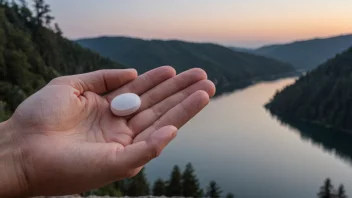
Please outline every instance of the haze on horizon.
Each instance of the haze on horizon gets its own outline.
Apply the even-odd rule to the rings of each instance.
[[[179,0],[175,1],[155,0],[127,0],[123,1],[109,0],[84,0],[66,1],[48,0],[54,14],[66,37],[73,39],[79,38],[112,35],[159,39],[174,39],[201,42],[213,42],[229,46],[250,47],[257,47],[265,44],[280,43],[312,38],[333,36],[352,33],[352,1],[346,0],[250,0],[243,1],[239,0]]]

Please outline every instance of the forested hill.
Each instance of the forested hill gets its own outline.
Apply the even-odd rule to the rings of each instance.
[[[339,129],[352,131],[352,47],[350,49],[323,64],[318,68],[308,73],[303,77],[300,78],[295,84],[288,87],[276,95],[273,99],[267,106],[273,113],[278,115],[294,117],[305,120],[322,124],[326,126],[330,126]]]
[[[336,54],[341,53],[347,49],[352,46],[352,34],[350,35],[345,35],[327,38],[320,38],[295,42],[287,44],[265,46],[261,48],[257,49],[252,52],[253,53],[269,57],[286,62],[292,64],[295,68],[305,70],[310,70],[315,68],[329,59],[334,57]]]
[[[135,68],[141,72],[154,68],[161,65],[171,65],[179,72],[195,67],[203,68],[208,74],[210,79],[214,81],[217,86],[217,93],[221,93],[227,89],[232,89],[241,87],[253,81],[271,77],[295,70],[289,64],[283,63],[272,59],[246,53],[242,52],[235,52],[225,47],[213,44],[201,43],[193,43],[171,40],[172,41],[152,40],[146,40],[122,37],[99,37],[97,38],[83,39],[76,41],[83,46],[96,51],[103,55],[119,62],[129,67]]]
[[[102,68],[122,68],[122,66],[98,55],[98,54],[83,48],[77,44],[62,37],[62,32],[57,24],[52,25],[53,18],[50,14],[50,7],[42,0],[28,1],[28,5],[36,4],[33,9],[28,8],[26,1],[22,1],[21,5],[14,4],[13,1],[8,1],[0,0],[0,120],[5,120],[22,101],[31,94],[40,88],[53,78],[60,75],[86,72]],[[33,14],[30,10],[34,10]]]

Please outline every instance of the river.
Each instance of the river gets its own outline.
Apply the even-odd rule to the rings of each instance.
[[[231,192],[235,194],[237,198],[314,198],[327,177],[331,178],[335,187],[342,182],[345,186],[348,194],[352,197],[352,150],[349,145],[352,145],[352,135],[343,134],[302,123],[298,126],[282,123],[263,108],[264,104],[270,100],[276,91],[294,82],[294,78],[288,78],[275,81],[260,83],[245,89],[213,99],[209,105],[197,116],[180,130],[177,137],[164,151],[158,159],[152,161],[147,167],[146,172],[149,180],[153,181],[159,177],[167,180],[174,164],[178,164],[182,170],[187,162],[191,162],[196,170],[201,186],[205,187],[210,180],[215,180],[221,187],[224,193]]]

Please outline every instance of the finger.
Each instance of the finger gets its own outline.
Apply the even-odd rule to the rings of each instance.
[[[172,67],[168,66],[164,66],[152,70],[140,76],[135,80],[127,84],[120,89],[117,90],[107,95],[107,100],[111,103],[112,99],[118,95],[129,92],[134,93],[138,95],[140,95],[144,93],[168,79],[174,77],[176,74],[176,72]]]
[[[180,128],[197,114],[209,103],[209,95],[204,91],[200,90],[193,94],[170,110],[159,119],[152,124],[152,125],[142,132],[134,139],[134,143],[142,141],[147,139],[154,131],[159,129],[165,126],[172,125],[179,129]]]
[[[115,168],[119,169],[119,167],[129,167],[130,169],[134,169],[143,166],[153,159],[159,156],[164,148],[173,140],[177,133],[177,129],[173,126],[166,126],[161,128],[153,133],[149,138],[144,141],[139,142],[135,144],[132,144],[128,146],[120,153],[116,156],[116,164]]]
[[[201,80],[207,79],[207,75],[204,70],[196,68],[197,69],[192,69],[182,73],[172,78],[171,78],[157,86],[145,93],[141,96],[142,104],[141,108],[139,110],[135,115],[149,108],[165,99],[174,94]]]
[[[183,90],[169,97],[161,102],[146,110],[136,115],[129,121],[128,125],[135,135],[137,135],[144,130],[153,124],[157,120],[167,112],[174,107],[183,101],[191,95],[196,92],[200,90],[207,92],[210,97],[214,96],[215,92],[215,85],[211,81],[207,80],[202,80]]]
[[[60,85],[64,85],[63,84],[71,86],[78,90],[81,94],[86,91],[90,91],[98,94],[102,94],[116,89],[133,80],[137,77],[137,71],[134,69],[110,69],[106,70],[100,70],[88,73],[61,77],[55,79],[48,84]]]

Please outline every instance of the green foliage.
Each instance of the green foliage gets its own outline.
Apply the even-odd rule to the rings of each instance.
[[[97,189],[84,193],[81,194],[81,196],[91,196],[89,195],[103,196],[120,197],[122,196],[122,192],[112,184],[105,186],[101,188]]]
[[[103,55],[130,67],[136,68],[140,73],[162,65],[171,65],[179,72],[195,67],[203,68],[208,74],[209,79],[216,83],[218,94],[246,86],[255,81],[273,77],[285,73],[292,72],[293,68],[289,65],[272,59],[241,52],[235,52],[225,47],[213,44],[201,44],[178,41],[169,41],[153,40],[149,41],[138,39],[119,37],[99,37],[101,38],[85,39],[76,41],[83,46],[96,51]]]
[[[212,198],[220,198],[222,193],[221,189],[220,188],[216,182],[215,181],[211,181],[209,184],[208,188],[207,186],[207,191],[206,196]]]
[[[4,120],[8,119],[9,113],[6,108],[6,103],[2,101],[0,101],[0,120]]]
[[[317,195],[318,197],[319,198],[348,198],[348,197],[345,190],[344,185],[341,184],[336,192],[333,185],[332,184],[330,179],[328,178],[327,178],[324,183],[323,186],[320,187],[320,190]]]
[[[344,130],[352,130],[352,76],[352,47],[350,49],[323,64],[318,68],[308,73],[297,80],[295,84],[289,86],[274,96],[273,100],[268,104],[266,106],[273,114],[288,117],[293,117],[312,122],[318,123],[322,125]]]
[[[61,75],[67,75],[81,73],[106,68],[125,68],[95,53],[81,47],[77,44],[62,37],[62,33],[57,24],[55,33],[50,26],[52,19],[50,15],[50,7],[42,0],[35,0],[33,9],[36,14],[32,14],[31,9],[26,6],[31,4],[21,0],[19,5],[2,0],[0,3],[0,99],[1,103],[0,116],[0,121],[8,118],[21,102],[36,91],[41,88],[52,79]],[[46,23],[46,27],[42,26]]]
[[[326,61],[327,59],[332,58],[337,54],[342,52],[352,46],[352,35],[344,35],[330,38],[318,39],[309,40],[296,42],[288,44],[267,46],[258,49],[252,52],[257,54],[266,56],[292,64],[295,68],[302,69],[312,69],[316,67]]]
[[[123,194],[125,195],[133,197],[142,196],[146,196],[150,194],[149,189],[149,184],[146,178],[144,170],[146,170],[143,168],[135,177],[131,179],[128,179],[124,182],[126,182],[126,192]]]
[[[328,177],[325,181],[323,186],[321,187],[319,192],[318,195],[319,198],[332,198],[334,197],[333,192],[334,194],[334,188],[332,184],[330,179]]]
[[[191,163],[188,163],[186,166],[184,171],[182,175],[182,195],[185,197],[200,197],[200,192],[199,183],[195,173],[195,171]]]
[[[176,164],[176,166],[174,166],[170,176],[170,178],[167,186],[166,193],[167,196],[182,196],[182,183],[181,173],[179,168]]]
[[[163,180],[159,178],[160,179],[157,179],[154,183],[152,193],[152,195],[157,196],[162,196],[166,195],[166,184]]]
[[[347,197],[346,192],[344,187],[345,186],[341,184],[338,189],[337,194],[337,198],[348,198],[348,195]]]

